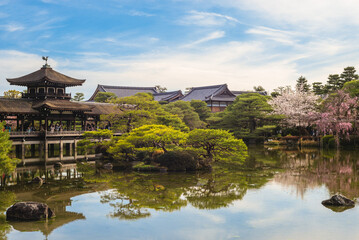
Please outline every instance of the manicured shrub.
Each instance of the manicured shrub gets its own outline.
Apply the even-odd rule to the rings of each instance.
[[[170,171],[181,171],[192,170],[196,170],[198,165],[197,156],[194,152],[188,151],[171,151],[163,154],[159,156],[156,160],[161,166],[166,167]]]

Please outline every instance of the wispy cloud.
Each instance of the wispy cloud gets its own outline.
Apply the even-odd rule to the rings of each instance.
[[[217,39],[222,38],[225,36],[225,32],[223,31],[215,31],[202,38],[195,41],[189,44],[184,45],[184,47],[192,47],[199,44],[213,40]]]
[[[0,29],[3,29],[4,31],[11,32],[20,31],[24,30],[24,27],[21,25],[17,23],[8,23],[10,24],[0,25]]]
[[[142,11],[132,10],[128,12],[128,15],[132,16],[136,16],[151,17],[156,15],[148,13]]]
[[[237,19],[230,16],[220,14],[211,12],[190,11],[190,12],[179,21],[180,24],[187,25],[211,26],[218,26],[223,25],[227,23],[240,23]]]
[[[246,33],[250,34],[259,35],[268,39],[279,42],[284,44],[293,45],[299,40],[294,37],[298,36],[298,34],[293,32],[280,30],[261,26],[253,28],[252,28],[246,31]]]

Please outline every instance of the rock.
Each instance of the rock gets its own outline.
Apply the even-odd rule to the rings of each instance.
[[[39,177],[34,177],[36,178],[32,179],[31,183],[35,183],[41,185],[43,184],[44,180],[43,179]]]
[[[102,166],[102,167],[107,170],[111,170],[113,167],[114,166],[110,163],[107,163]]]
[[[19,202],[14,204],[14,205],[7,209],[6,214],[6,220],[25,221],[31,221],[38,220],[55,217],[55,215],[53,211],[49,208],[47,204],[35,202]]]
[[[330,199],[322,201],[322,204],[325,206],[346,206],[351,207],[355,205],[355,202],[349,199],[342,195],[338,194],[334,195],[330,198]]]

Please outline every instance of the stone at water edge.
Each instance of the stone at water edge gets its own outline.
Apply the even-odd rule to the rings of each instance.
[[[13,205],[9,208],[7,209],[6,214],[6,220],[25,221],[33,221],[38,220],[55,217],[55,215],[53,211],[49,208],[47,204],[35,202],[18,202]]]
[[[102,167],[107,170],[111,170],[113,167],[114,166],[110,163],[107,163],[102,166]]]
[[[355,202],[349,199],[342,195],[338,194],[334,195],[330,198],[330,199],[322,201],[322,204],[325,206],[354,206],[355,204]]]
[[[44,181],[43,179],[39,177],[36,177],[32,179],[31,183],[36,183],[42,185]]]

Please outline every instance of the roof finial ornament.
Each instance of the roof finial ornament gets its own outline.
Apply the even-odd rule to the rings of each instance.
[[[45,65],[43,65],[43,68],[50,68],[50,65],[47,64],[48,58],[50,57],[46,56],[47,57],[43,56],[42,55],[42,59],[45,61]]]

